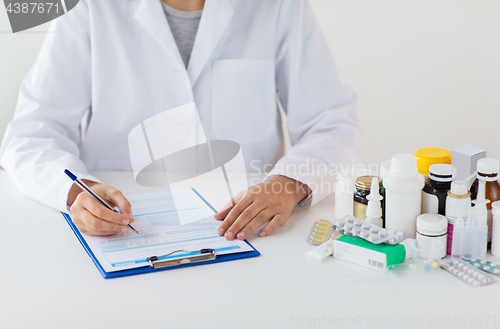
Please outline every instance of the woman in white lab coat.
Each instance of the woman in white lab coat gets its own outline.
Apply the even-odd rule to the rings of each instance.
[[[85,234],[104,235],[128,231],[127,224],[133,220],[129,203],[118,190],[103,184],[88,172],[110,170],[131,170],[127,136],[133,127],[156,114],[195,101],[207,139],[227,139],[240,143],[248,170],[274,167],[264,182],[235,197],[216,217],[224,220],[218,232],[228,239],[244,239],[269,220],[269,224],[259,231],[260,236],[268,235],[286,221],[295,205],[311,206],[330,194],[333,181],[332,171],[337,165],[353,163],[360,132],[355,107],[355,94],[342,84],[325,39],[306,0],[163,0],[170,6],[184,11],[203,10],[187,68],[183,62],[160,0],[81,0],[75,8],[54,22],[34,66],[22,83],[15,116],[6,131],[1,150],[1,163],[24,194],[62,211],[70,210],[76,226]],[[121,214],[111,212],[74,186],[64,173],[66,167],[88,182],[96,192],[121,209]],[[276,92],[288,118],[288,130],[293,147],[285,154]],[[271,189],[272,184],[294,188]]]

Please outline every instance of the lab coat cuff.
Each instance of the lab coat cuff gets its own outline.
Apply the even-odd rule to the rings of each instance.
[[[73,181],[66,177],[63,184],[60,189],[58,198],[59,204],[58,210],[70,214],[70,207],[67,205],[69,193],[73,185]],[[80,172],[76,170],[71,170],[79,179],[91,181],[103,184],[100,180],[93,176],[87,173]]]

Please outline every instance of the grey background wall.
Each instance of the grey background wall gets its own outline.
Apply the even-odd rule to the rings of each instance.
[[[396,153],[413,151],[421,147],[436,146],[451,149],[462,144],[469,143],[487,150],[489,155],[500,159],[500,149],[496,144],[500,122],[500,44],[499,40],[500,22],[500,0],[310,0],[311,4],[344,77],[359,95],[359,114],[365,136],[360,154],[362,161],[366,163],[379,163]],[[35,59],[46,34],[50,27],[46,24],[23,33],[11,34],[4,6],[0,4],[0,136],[3,136],[6,125],[13,115],[19,86]]]

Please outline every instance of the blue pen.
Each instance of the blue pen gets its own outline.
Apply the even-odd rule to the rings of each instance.
[[[99,196],[87,185],[81,180],[77,178],[74,174],[67,169],[65,169],[65,172],[68,177],[72,179],[74,183],[75,183],[83,190],[92,196],[104,206],[110,210],[111,210],[118,213],[119,212],[114,209]],[[138,234],[140,233],[130,224],[127,225]]]

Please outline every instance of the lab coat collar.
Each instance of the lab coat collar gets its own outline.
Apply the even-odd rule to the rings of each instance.
[[[206,0],[192,52],[187,69],[191,84],[193,86],[204,68],[207,64],[218,43],[228,26],[233,16],[233,9],[230,0]]]
[[[229,24],[233,15],[233,10],[230,0],[206,0],[192,52],[188,65],[187,71],[192,85],[193,86],[204,68]],[[176,43],[165,16],[160,0],[141,0],[134,17],[169,53],[176,64],[185,69],[185,67]]]
[[[139,0],[141,1],[135,14],[134,17],[168,52],[176,65],[180,68],[184,69],[185,67],[173,35],[170,29],[160,0]]]

